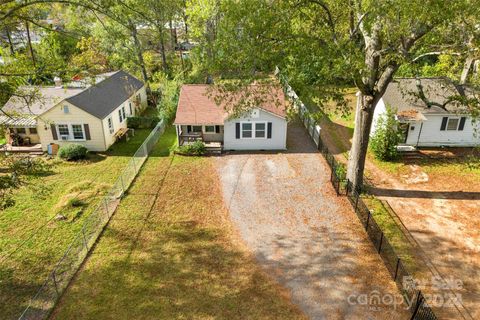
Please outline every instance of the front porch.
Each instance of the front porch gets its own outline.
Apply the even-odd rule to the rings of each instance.
[[[202,141],[205,145],[208,152],[213,153],[221,153],[223,149],[223,132],[224,130],[223,125],[201,125],[176,125],[176,129],[178,141],[178,145],[181,146],[187,144],[193,143],[196,141]]]

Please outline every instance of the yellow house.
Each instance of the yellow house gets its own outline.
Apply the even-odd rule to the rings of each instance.
[[[112,74],[90,87],[82,88],[65,87],[61,86],[28,88],[28,92],[37,91],[37,98],[28,103],[18,97],[12,97],[7,103],[3,109],[11,117],[4,117],[0,119],[8,129],[8,133],[31,144],[40,143],[42,150],[46,151],[49,144],[54,143],[61,145],[71,143],[77,143],[85,145],[90,151],[106,151],[115,141],[115,135],[118,131],[127,127],[126,122],[127,117],[136,115],[147,107],[146,87],[142,82],[124,71],[119,71]]]

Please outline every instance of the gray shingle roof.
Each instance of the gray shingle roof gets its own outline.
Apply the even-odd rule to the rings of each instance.
[[[103,119],[135,93],[144,86],[143,82],[123,71],[119,71],[95,85],[86,89],[77,95],[67,98],[66,101],[91,114],[98,118]]]
[[[24,99],[17,96],[13,96],[10,98],[2,109],[6,113],[10,115],[39,115],[47,111],[65,99],[83,92],[83,88],[64,88],[33,86],[25,86],[19,88],[19,93],[26,96],[30,96],[30,99]]]
[[[466,108],[457,102],[451,102],[447,104],[444,109],[439,106],[435,105],[428,106],[419,96],[420,91],[417,84],[419,84],[423,87],[423,91],[428,101],[443,105],[450,97],[461,95],[466,93],[466,88],[457,86],[447,78],[397,78],[389,85],[383,97],[385,104],[397,109],[397,113],[408,113],[435,114],[442,114],[461,113]]]

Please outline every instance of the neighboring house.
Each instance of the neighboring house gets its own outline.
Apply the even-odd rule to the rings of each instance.
[[[92,151],[106,151],[115,141],[117,132],[126,127],[126,118],[137,114],[143,110],[147,105],[146,89],[142,82],[124,71],[118,71],[92,86],[81,88],[56,85],[55,87],[25,87],[20,90],[25,93],[34,92],[37,97],[27,104],[24,98],[12,97],[7,103],[2,110],[10,116],[0,116],[0,122],[7,128],[7,132],[11,144],[13,136],[20,136],[22,141],[26,141],[31,144],[40,143],[43,150],[47,150],[48,144],[55,143],[61,145],[74,142],[82,144]]]
[[[375,131],[379,115],[386,112],[386,105],[396,111],[396,115],[399,122],[399,132],[401,136],[401,144],[420,147],[463,146],[475,146],[480,144],[480,126],[473,122],[465,107],[456,101],[451,101],[451,98],[460,96],[471,97],[473,91],[469,87],[455,85],[448,78],[401,78],[393,81],[388,87],[382,98],[376,106],[371,133]]]
[[[175,122],[178,139],[180,145],[197,140],[203,140],[207,145],[222,145],[224,150],[286,150],[287,123],[286,116],[286,101],[283,91],[279,88],[271,86],[259,101],[265,101],[256,107],[244,112],[242,116],[232,118],[231,111],[234,106],[217,105],[208,90],[209,85],[183,85],[180,92],[179,100]]]

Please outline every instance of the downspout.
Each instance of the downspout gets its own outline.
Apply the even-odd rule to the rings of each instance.
[[[418,147],[419,142],[423,127],[423,122],[422,120],[421,124],[417,140],[416,147],[417,149]]]

